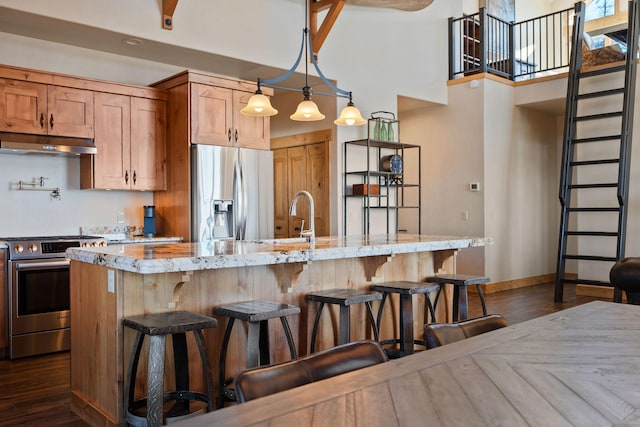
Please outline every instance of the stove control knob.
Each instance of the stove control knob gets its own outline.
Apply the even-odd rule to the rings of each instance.
[[[28,248],[29,252],[33,253],[38,251],[36,250],[38,249],[36,244],[30,244]]]
[[[91,246],[94,247],[98,246],[97,241],[96,243],[95,241],[91,243]]]
[[[100,247],[104,247],[106,246],[106,242],[104,241],[100,241],[99,244]]]
[[[14,251],[17,253],[21,253],[25,250],[24,249],[22,245],[15,245],[14,247]]]

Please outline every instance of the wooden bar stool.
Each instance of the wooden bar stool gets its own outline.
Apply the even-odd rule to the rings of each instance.
[[[367,313],[373,332],[375,341],[378,341],[378,332],[376,322],[374,318],[370,302],[382,299],[382,294],[378,292],[374,291],[351,289],[332,289],[330,290],[318,291],[306,295],[306,300],[320,303],[316,314],[311,338],[310,349],[311,353],[315,352],[315,346],[318,328],[323,308],[327,304],[334,304],[340,306],[338,341],[338,345],[344,344],[350,341],[350,309],[351,305],[364,303],[366,307]]]
[[[482,291],[481,284],[487,283],[491,280],[487,277],[456,274],[441,274],[436,276],[428,277],[426,280],[431,282],[438,283],[441,287],[436,297],[434,307],[436,307],[442,290],[446,284],[451,284],[454,286],[453,305],[452,320],[456,321],[468,319],[468,297],[467,286],[476,286],[477,291],[482,305],[483,315],[487,315],[486,302]]]
[[[225,373],[226,369],[226,359],[229,340],[235,320],[248,321],[248,331],[246,355],[246,367],[251,368],[270,364],[269,328],[268,319],[280,318],[289,348],[291,359],[295,359],[297,355],[291,332],[286,316],[299,314],[301,310],[298,306],[266,301],[250,301],[219,306],[214,309],[215,314],[229,317],[223,340],[219,362],[219,391],[217,408],[222,408],[225,401],[237,401],[234,390],[226,386],[227,381]]]
[[[399,295],[400,300],[399,323],[400,335],[399,339],[397,338],[379,341],[382,345],[391,344],[400,344],[400,349],[398,353],[387,349],[387,353],[391,359],[414,353],[414,343],[426,347],[426,342],[414,339],[413,318],[413,311],[412,296],[415,294],[423,294],[425,298],[425,303],[431,316],[432,322],[435,322],[435,315],[434,306],[431,302],[429,294],[440,289],[438,284],[425,282],[399,281],[372,285],[372,289],[383,293],[382,301],[379,307],[377,319],[377,326],[379,331],[384,305],[388,295],[393,293]]]
[[[217,319],[186,311],[172,311],[128,317],[122,320],[123,325],[137,331],[130,359],[125,385],[124,399],[126,414],[126,420],[129,425],[154,427],[162,424],[168,418],[190,414],[189,401],[196,400],[207,403],[207,412],[212,411],[214,390],[207,356],[203,341],[203,329],[217,327]],[[203,374],[207,390],[206,394],[189,390],[189,380],[188,357],[186,335],[188,331],[193,332],[201,360]],[[138,363],[145,336],[150,336],[150,343],[147,382],[147,397],[134,401]],[[167,334],[172,336],[176,390],[171,392],[163,392],[164,375],[165,347]],[[163,411],[163,402],[175,400],[175,404],[167,411]],[[140,409],[146,406],[146,410]]]

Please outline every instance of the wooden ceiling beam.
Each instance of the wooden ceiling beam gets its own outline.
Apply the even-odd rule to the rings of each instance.
[[[313,50],[313,54],[317,56],[317,54],[322,46],[346,2],[346,0],[308,0],[310,4],[309,7],[309,21],[310,37]],[[325,17],[320,26],[318,26],[318,14],[327,9],[329,9]]]
[[[178,0],[162,0],[162,16],[163,14],[162,23],[162,27],[168,30],[172,30],[173,26],[173,15],[177,6]]]

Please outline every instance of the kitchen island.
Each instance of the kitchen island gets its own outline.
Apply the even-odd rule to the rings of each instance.
[[[465,237],[410,235],[400,234],[317,238],[314,243],[293,239],[254,241],[219,241],[208,243],[184,243],[149,245],[117,245],[100,248],[69,248],[66,255],[71,259],[71,371],[72,409],[91,425],[122,425],[124,420],[123,391],[127,364],[134,337],[133,332],[122,327],[121,318],[133,315],[179,309],[212,316],[214,307],[221,304],[260,299],[299,305],[303,313],[289,320],[300,356],[307,353],[316,306],[305,302],[305,295],[312,291],[345,287],[365,289],[376,283],[394,280],[422,280],[435,272],[455,272],[455,254],[459,249],[487,245],[490,239]],[[229,350],[227,372],[232,373],[243,369],[246,339],[244,329],[236,326]],[[204,331],[214,379],[217,378],[217,364],[224,327],[223,321],[219,328]],[[325,313],[318,337],[318,349],[334,345],[336,310],[330,316]],[[286,340],[274,322],[270,339],[274,361],[286,360],[287,356]],[[397,327],[397,309],[386,311],[381,330],[381,337],[390,337]],[[369,328],[354,320],[351,326],[351,339],[370,338]],[[192,389],[202,389],[196,363],[190,363],[194,370],[191,376]],[[416,312],[415,330],[420,336],[424,315],[420,307]],[[440,321],[448,318],[450,303],[438,306]],[[355,306],[352,315],[364,319],[365,313]]]

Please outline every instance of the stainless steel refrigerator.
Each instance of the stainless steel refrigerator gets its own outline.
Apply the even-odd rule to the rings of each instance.
[[[273,186],[273,156],[272,151],[207,145],[199,145],[191,146],[192,184],[192,241],[199,242],[224,239],[251,240],[273,238],[274,211]]]

